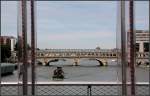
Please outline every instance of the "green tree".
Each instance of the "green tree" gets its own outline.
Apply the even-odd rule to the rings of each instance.
[[[11,55],[11,50],[10,45],[1,45],[1,58],[2,62],[5,62],[7,57],[8,59]]]
[[[15,47],[15,49],[14,49],[16,52],[16,56],[17,56],[19,61],[22,61],[22,56],[23,58],[22,54],[23,56],[23,50],[22,45],[23,47],[22,42],[16,42]],[[31,48],[29,44],[27,44],[27,49],[28,51],[32,49]],[[19,43],[20,43],[20,44],[19,45]]]
[[[17,50],[21,48],[21,44],[19,47],[18,45],[18,41],[15,45],[15,51],[19,51]],[[27,44],[27,49],[30,50],[31,50],[31,48],[29,44]]]

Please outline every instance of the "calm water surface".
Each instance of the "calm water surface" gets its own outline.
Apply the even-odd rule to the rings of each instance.
[[[61,66],[63,68],[65,75],[65,79],[62,81],[103,81],[107,82],[112,81],[116,81],[121,80],[121,71],[116,62],[110,61],[108,62],[108,66],[106,67],[100,67],[98,62],[93,60],[83,59],[80,60],[79,66],[72,66],[73,64],[73,60],[71,59],[66,59],[66,61],[60,60],[57,62],[52,62],[51,61],[50,66],[37,66],[36,69],[36,80],[39,81],[44,81],[49,82],[47,81],[52,81],[53,71],[58,67],[56,66]],[[136,81],[143,82],[147,82],[149,78],[148,76],[149,76],[148,68],[136,68]],[[2,77],[2,81],[9,82],[13,82],[18,80],[18,71],[15,71],[13,75],[10,75]],[[28,72],[28,79],[30,82],[31,78],[31,70],[29,67]],[[128,68],[127,71],[128,77],[127,75],[128,80],[130,80],[129,76],[131,75],[129,74],[130,70]]]

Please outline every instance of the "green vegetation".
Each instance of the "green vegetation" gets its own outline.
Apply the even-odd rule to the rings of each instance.
[[[6,62],[6,59],[10,57],[11,56],[11,52],[10,45],[1,45],[1,58],[2,62]]]
[[[15,51],[19,51],[17,50],[21,48],[21,47],[20,43],[18,46],[18,41],[15,45]],[[31,50],[31,47],[28,43],[27,45],[27,49],[30,50]]]

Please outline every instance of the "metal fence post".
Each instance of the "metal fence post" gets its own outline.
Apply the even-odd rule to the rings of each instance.
[[[88,85],[87,88],[87,96],[92,96],[91,89],[91,85]]]
[[[34,15],[35,17],[34,10],[34,2],[36,1],[32,0],[31,1],[31,70],[32,74],[31,72],[32,76],[31,79],[32,77],[32,95],[34,96],[35,94],[35,56],[36,58],[35,49],[35,20]]]
[[[23,44],[23,95],[27,96],[28,92],[28,87],[27,82],[28,84],[27,79],[28,81],[27,76],[27,65],[28,67],[27,62],[27,11],[26,0],[22,0],[22,30]]]
[[[127,64],[126,57],[126,39],[125,24],[125,1],[123,0],[121,0],[121,52],[122,56],[121,54],[121,59],[122,63],[121,61],[122,65],[122,96],[127,96],[127,92],[126,77],[126,68]]]
[[[130,71],[131,85],[131,95],[134,96],[135,96],[135,66],[134,68],[135,64],[135,35],[134,31],[135,33],[134,28],[134,0],[130,0],[129,3],[129,24],[130,38],[130,64],[129,62],[130,67]]]
[[[0,95],[1,93],[1,43],[0,45]],[[0,8],[0,14],[1,12],[1,7]],[[0,32],[0,37],[1,35],[1,31]],[[1,5],[1,1],[0,4]],[[0,20],[1,22],[1,18]],[[1,29],[1,25],[0,28]]]
[[[149,17],[149,96],[150,94],[150,15]],[[150,10],[150,0],[149,2],[149,12]]]

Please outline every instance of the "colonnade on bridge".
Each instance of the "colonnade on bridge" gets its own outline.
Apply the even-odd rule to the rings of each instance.
[[[80,59],[84,58],[96,60],[98,61],[100,65],[107,65],[109,59],[110,60],[115,60],[121,56],[121,53],[119,51],[112,49],[103,49],[99,50],[95,49],[67,49],[69,50],[65,49],[50,49],[48,50],[36,50],[36,60],[44,65],[48,64],[49,62],[54,60],[57,59],[62,59],[60,58],[67,59],[71,59],[73,60],[72,64],[75,65],[79,65]],[[136,52],[136,62],[137,66],[139,64],[144,64],[149,63],[149,53],[147,52]],[[17,58],[15,54],[17,53],[14,50],[12,53],[11,59],[12,57],[12,59]],[[30,51],[29,54],[29,60],[31,56],[30,55]],[[16,59],[12,61],[17,61]]]
[[[79,65],[80,60],[81,58],[85,58],[94,59],[98,61],[100,65],[107,65],[107,60],[110,59],[116,59],[118,54],[117,55],[117,51],[113,50],[109,49],[111,50],[105,49],[101,50],[93,49],[67,49],[69,50],[65,49],[51,49],[47,50],[38,50],[37,53],[37,60],[43,64],[44,65],[48,64],[50,61],[55,59],[62,58],[68,58],[73,59],[73,65]]]
[[[37,53],[37,58],[44,58],[42,57],[47,58],[116,58],[117,56],[117,51],[109,50],[105,50],[99,51],[94,49],[92,50],[85,50],[87,49],[83,50],[77,50],[79,49],[75,50],[70,51],[72,50],[64,50],[62,51],[58,50],[54,49],[56,50],[38,50]]]
[[[110,60],[115,60],[121,56],[120,52],[116,50],[112,49],[103,49],[99,50],[95,49],[51,49],[47,50],[37,50],[37,61],[41,62],[44,65],[48,64],[51,60],[62,58],[68,58],[73,59],[73,65],[79,65],[80,59],[85,58],[93,59],[98,61],[100,65],[107,65],[109,59]],[[136,52],[136,64],[140,64],[138,63],[144,64],[148,62],[149,54],[148,52]]]

